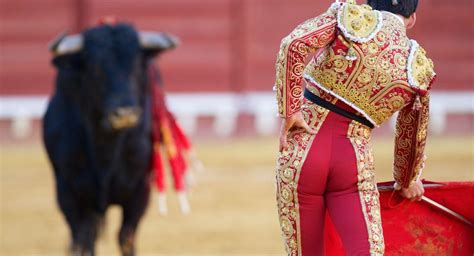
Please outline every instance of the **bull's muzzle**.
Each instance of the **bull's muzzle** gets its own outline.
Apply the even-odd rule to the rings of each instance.
[[[120,107],[113,111],[108,117],[110,123],[113,129],[118,130],[129,128],[136,126],[138,123],[140,118],[141,110],[140,108],[132,107]]]

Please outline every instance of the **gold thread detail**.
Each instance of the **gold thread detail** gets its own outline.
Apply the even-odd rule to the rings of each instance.
[[[370,140],[370,129],[354,121],[352,121],[349,127],[347,136],[353,146],[356,155],[358,175],[358,188],[361,205],[367,228],[371,255],[384,255],[384,241],[383,234],[380,211],[379,194],[375,180],[373,155],[369,144]]]
[[[311,135],[300,130],[289,133],[288,146],[287,150],[281,152],[278,160],[278,164],[276,172],[277,194],[277,200],[279,217],[282,234],[287,252],[289,256],[301,256],[301,240],[298,197],[297,188],[302,166],[305,160],[314,139],[316,135]],[[306,100],[302,108],[302,112],[306,122],[314,129],[318,131],[325,119],[329,111]]]

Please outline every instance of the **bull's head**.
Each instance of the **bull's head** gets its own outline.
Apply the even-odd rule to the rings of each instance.
[[[177,39],[164,33],[148,32],[136,32],[131,26],[124,24],[112,25],[104,25],[87,30],[80,34],[60,37],[50,48],[55,56],[53,61],[58,70],[57,85],[58,89],[70,94],[76,98],[89,117],[96,121],[104,128],[114,130],[119,130],[136,126],[142,115],[146,95],[149,90],[147,84],[147,67],[150,59],[158,53],[176,47],[178,43]]]

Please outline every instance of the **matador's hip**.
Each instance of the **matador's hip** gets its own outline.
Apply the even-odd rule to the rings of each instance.
[[[287,149],[280,154],[276,173],[278,210],[281,227],[288,255],[324,255],[324,227],[325,217],[327,211],[338,231],[348,255],[382,255],[384,250],[383,238],[377,189],[374,174],[373,156],[369,145],[371,129],[367,126],[315,104],[305,98],[302,110],[305,120],[318,134],[312,135],[300,130],[290,131]],[[318,96],[344,110],[353,111],[350,107],[336,100],[331,96],[320,91],[313,91]]]

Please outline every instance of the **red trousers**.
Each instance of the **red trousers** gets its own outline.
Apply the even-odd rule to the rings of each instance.
[[[288,254],[292,256],[311,256],[324,255],[324,224],[327,210],[343,242],[347,255],[382,255],[384,248],[377,188],[374,177],[374,168],[371,150],[369,145],[370,135],[370,128],[334,113],[305,100],[303,111],[304,117],[311,127],[317,131],[317,135],[311,135],[300,130],[291,132],[289,136],[289,147],[281,153],[278,160],[277,181],[277,198],[280,222]],[[322,97],[347,110],[352,108],[320,92]]]

